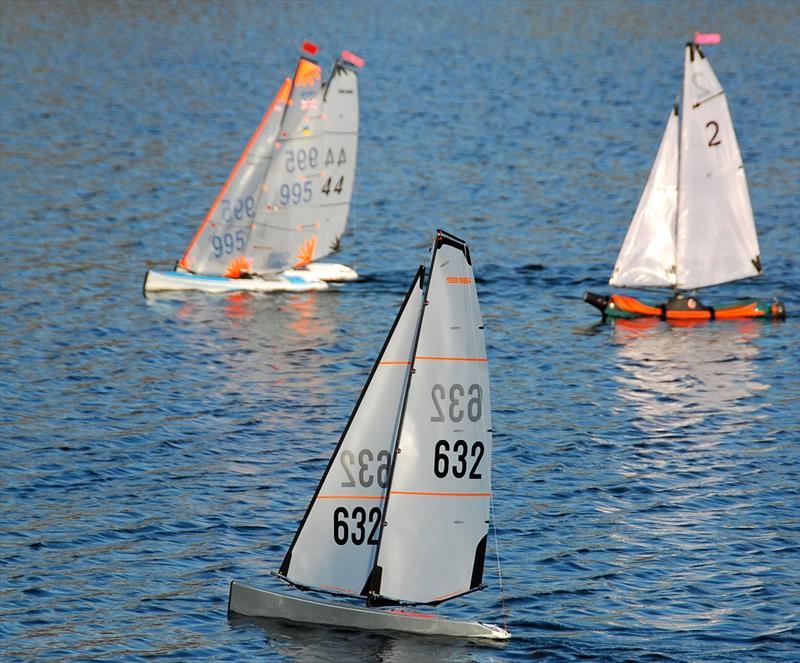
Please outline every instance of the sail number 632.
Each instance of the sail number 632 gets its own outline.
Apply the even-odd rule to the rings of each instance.
[[[477,441],[470,446],[465,440],[458,440],[451,446],[448,441],[443,439],[436,442],[434,456],[434,474],[439,478],[445,478],[450,474],[456,478],[462,478],[466,476],[469,468],[468,479],[481,479],[483,475],[477,470],[483,457],[485,448],[483,442]]]
[[[465,415],[472,422],[477,422],[482,417],[482,387],[477,384],[472,384],[465,390],[463,385],[457,383],[450,386],[449,393],[443,384],[434,384],[431,390],[431,394],[436,412],[431,418],[431,422],[445,422],[445,407],[450,421],[457,423],[462,421]]]
[[[334,540],[337,545],[344,545],[349,541],[356,545],[362,545],[365,541],[369,545],[374,545],[378,543],[379,526],[382,514],[380,507],[373,507],[368,511],[359,505],[350,511],[344,507],[339,507],[334,510],[333,517],[333,532]],[[369,525],[369,533],[366,532]]]

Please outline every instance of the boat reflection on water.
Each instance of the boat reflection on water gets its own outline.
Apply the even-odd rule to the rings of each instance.
[[[614,321],[614,335],[621,372],[616,376],[620,386],[617,394],[635,408],[634,422],[647,434],[672,436],[680,428],[704,426],[721,433],[730,425],[741,426],[743,414],[750,413],[752,422],[760,405],[749,397],[770,387],[759,381],[754,363],[759,353],[757,342],[764,322],[746,319],[722,322],[688,321],[666,323],[654,318]]]
[[[384,663],[406,663],[412,661],[425,661],[458,662],[475,659],[476,641],[453,638],[431,637],[388,631],[368,631],[346,630],[335,631],[328,627],[269,619],[232,615],[228,622],[233,630],[246,632],[243,638],[252,640],[252,632],[260,629],[268,646],[267,651],[275,651],[289,660],[310,661],[344,661],[359,660],[380,661]],[[480,651],[487,660],[494,660],[494,656],[501,656],[506,641],[480,640]],[[338,633],[341,637],[331,637]],[[359,652],[355,659],[354,652]]]

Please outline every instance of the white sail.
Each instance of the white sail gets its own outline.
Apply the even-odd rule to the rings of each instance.
[[[338,59],[323,96],[323,113],[326,120],[323,167],[320,176],[320,187],[321,224],[318,234],[316,260],[338,250],[340,239],[346,229],[355,177],[359,120],[358,78],[355,70]]]
[[[679,118],[677,104],[668,119],[660,145],[643,193],[622,246],[610,282],[612,286],[629,287],[676,286],[676,267],[675,228],[677,208]]]
[[[291,88],[291,81],[286,79],[262,119],[207,214],[179,263],[183,269],[200,274],[238,276],[242,269],[247,269],[249,263],[244,257],[255,218],[256,209],[261,193],[261,187],[269,167],[274,146]]]
[[[420,267],[359,400],[280,569],[280,575],[296,585],[349,595],[362,595],[374,562],[393,447],[411,365],[413,346],[422,307],[422,283],[424,269]]]
[[[701,288],[761,274],[760,253],[744,168],[724,92],[707,59],[696,44],[687,44],[685,58],[680,148],[679,199],[677,230],[677,287],[683,289]]]
[[[420,330],[390,483],[383,528],[370,589],[370,604],[379,605],[383,602],[436,603],[481,587],[490,505],[492,440],[488,369],[482,323],[468,248],[462,241],[440,232],[437,238]]]

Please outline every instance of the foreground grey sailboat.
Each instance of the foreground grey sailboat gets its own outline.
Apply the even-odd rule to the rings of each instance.
[[[511,635],[502,627],[476,622],[447,619],[434,614],[406,611],[405,605],[435,605],[481,588],[490,517],[492,436],[488,371],[482,322],[469,251],[463,240],[438,230],[427,280],[421,265],[276,577],[300,589],[366,600],[366,607],[259,589],[234,581],[230,588],[229,613],[343,627],[505,640]]]

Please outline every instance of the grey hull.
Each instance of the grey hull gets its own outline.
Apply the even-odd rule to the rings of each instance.
[[[399,610],[382,610],[320,600],[307,597],[296,597],[281,593],[257,589],[235,581],[230,584],[229,612],[245,616],[280,619],[291,621],[365,630],[387,630],[426,635],[442,635],[454,637],[483,638],[502,640],[510,638],[509,632],[497,626],[475,622],[462,621],[410,613]]]

